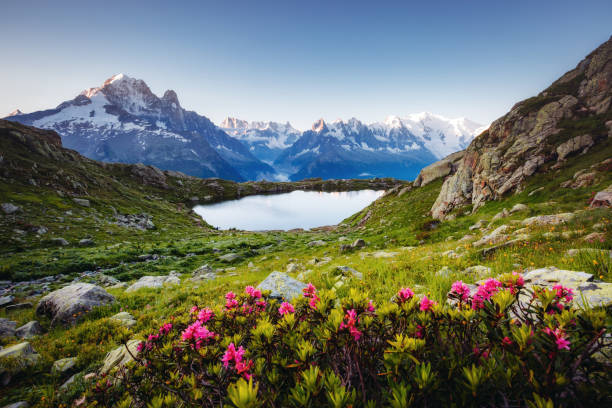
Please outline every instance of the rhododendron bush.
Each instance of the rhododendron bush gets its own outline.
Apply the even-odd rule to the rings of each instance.
[[[448,303],[441,304],[424,296],[418,296],[409,288],[400,288],[393,301],[378,306],[363,292],[352,289],[346,298],[337,299],[333,291],[319,291],[310,283],[301,298],[277,300],[250,286],[241,294],[226,293],[224,305],[213,308],[197,305],[185,316],[173,318],[140,344],[138,357],[131,366],[116,373],[115,381],[101,380],[89,396],[99,404],[136,407],[191,406],[365,407],[450,406],[586,406],[609,402],[609,317],[603,309],[579,309],[572,306],[572,290],[562,287],[532,291],[525,289],[521,275],[509,274],[497,279],[488,279],[473,293],[460,281],[452,285]]]

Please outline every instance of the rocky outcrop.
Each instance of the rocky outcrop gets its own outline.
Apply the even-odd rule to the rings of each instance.
[[[440,178],[445,177],[455,171],[459,162],[465,154],[465,151],[459,151],[448,156],[443,159],[423,168],[415,180],[413,184],[415,187],[424,186]]]
[[[38,335],[43,334],[43,329],[41,325],[40,325],[38,321],[31,321],[16,329],[15,334],[18,338],[26,339],[30,339]]]
[[[16,322],[6,318],[0,318],[0,339],[15,336],[16,327],[17,323]]]
[[[612,99],[612,38],[583,60],[575,69],[567,73],[539,95],[516,104],[508,114],[493,122],[488,130],[473,140],[460,161],[455,172],[446,179],[431,210],[433,218],[443,219],[453,208],[472,203],[474,212],[487,201],[497,199],[505,194],[522,190],[525,180],[548,163],[568,157],[571,153],[595,145],[607,137],[607,132],[600,132],[598,127],[588,133],[575,134],[573,129],[580,129],[587,124],[602,120],[598,115],[609,113]]]
[[[52,326],[59,323],[70,324],[75,323],[79,316],[90,311],[93,307],[102,306],[114,302],[115,298],[100,287],[89,283],[76,283],[50,293],[42,298],[37,306],[36,313],[46,315],[52,319]]]
[[[9,384],[12,374],[16,373],[26,368],[37,364],[41,357],[32,347],[29,342],[23,342],[0,350],[0,383],[5,386]]]
[[[98,371],[101,376],[109,373],[115,368],[119,368],[132,361],[134,357],[138,355],[138,345],[142,342],[139,340],[133,339],[128,341],[126,345],[122,345],[111,351],[107,354],[103,362],[103,367]]]

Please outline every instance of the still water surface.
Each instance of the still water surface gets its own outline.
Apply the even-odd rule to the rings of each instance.
[[[264,230],[287,230],[297,228],[307,229],[320,226],[337,224],[346,218],[366,207],[373,201],[382,195],[385,191],[361,190],[362,191],[334,192],[294,191],[289,193],[270,195],[257,195],[229,201],[207,205],[198,205],[193,210],[210,224],[221,229],[234,228],[253,231]]]

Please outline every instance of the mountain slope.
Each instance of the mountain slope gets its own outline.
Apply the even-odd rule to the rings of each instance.
[[[93,159],[111,162],[135,163],[140,162],[169,170],[175,170],[199,177],[219,177],[233,180],[256,179],[273,172],[272,168],[256,159],[245,146],[219,129],[208,118],[182,108],[174,91],[168,89],[161,98],[153,94],[144,81],[118,74],[105,81],[101,87],[87,89],[74,99],[60,104],[57,108],[28,114],[14,114],[6,119],[37,127],[56,130],[61,136],[65,146],[72,148]]]
[[[602,144],[612,136],[612,37],[571,70],[538,95],[518,103],[505,115],[492,123],[489,129],[472,141],[452,176],[445,180],[440,193],[431,210],[434,218],[443,218],[455,208],[468,204],[472,205],[474,211],[490,200],[495,200],[509,193],[522,191],[526,178],[538,172],[551,172],[563,167],[568,157],[594,149],[600,149]]]

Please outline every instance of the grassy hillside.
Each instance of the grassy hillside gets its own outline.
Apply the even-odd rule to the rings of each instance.
[[[0,317],[16,321],[18,326],[37,319],[47,333],[29,341],[42,357],[40,364],[15,376],[0,394],[0,405],[25,399],[35,406],[67,406],[87,388],[80,378],[66,390],[59,389],[69,375],[52,373],[51,366],[57,358],[77,357],[76,367],[69,373],[91,373],[99,368],[106,353],[131,338],[142,339],[172,316],[184,315],[195,304],[219,305],[224,302],[222,294],[230,290],[239,292],[247,285],[258,285],[271,271],[286,271],[292,263],[290,275],[315,284],[320,290],[333,290],[340,299],[346,297],[352,287],[368,293],[375,302],[386,302],[402,287],[409,286],[443,304],[452,283],[458,279],[471,283],[486,276],[547,266],[591,273],[604,282],[612,282],[612,263],[608,252],[600,251],[568,255],[567,250],[581,248],[612,249],[612,210],[588,208],[590,197],[612,184],[611,164],[603,161],[612,157],[612,146],[609,139],[587,154],[573,157],[560,169],[544,171],[529,179],[524,191],[490,202],[472,214],[470,205],[453,210],[454,219],[439,222],[428,215],[439,192],[442,180],[405,192],[402,185],[335,227],[295,232],[216,231],[190,210],[191,197],[216,201],[260,192],[287,191],[294,189],[360,189],[373,185],[367,181],[334,184],[315,181],[300,183],[253,183],[239,184],[218,180],[202,180],[164,174],[163,186],[154,180],[158,175],[136,176],[132,165],[103,165],[39,143],[24,154],[24,146],[13,140],[4,153],[4,170],[0,184],[0,203],[12,203],[22,210],[0,218],[0,279],[19,281],[62,274],[62,278],[50,280],[49,291],[75,279],[97,282],[99,275],[82,273],[96,269],[127,284],[144,275],[165,275],[176,270],[182,279],[181,285],[127,292],[121,287],[107,289],[118,300],[114,305],[98,308],[86,315],[74,327],[51,327],[49,319],[35,315],[33,308],[9,311],[0,308]],[[474,242],[504,224],[510,237],[523,236],[514,243],[496,250],[482,251],[496,245],[473,246]],[[572,212],[576,215],[569,222],[556,226],[525,227],[520,222],[531,216]],[[141,214],[151,214],[155,228],[142,230],[116,225],[116,214]],[[40,282],[19,286],[14,302],[38,303]],[[592,184],[578,188],[562,188],[559,184],[572,179],[579,170],[594,172]],[[205,264],[218,269],[216,279],[190,282],[192,271]],[[108,318],[120,311],[130,312],[138,322],[130,330],[119,326]],[[350,266],[363,274],[363,280],[343,277],[337,266]],[[519,203],[529,208],[492,221],[494,215]],[[360,238],[366,241],[365,248],[344,250],[342,246]],[[483,276],[463,271],[477,264],[491,269]],[[240,256],[235,262],[224,262],[219,257],[232,252]],[[2,347],[19,342],[14,337],[0,340]],[[78,205],[73,198],[89,199],[90,206]],[[64,237],[70,245],[60,246],[52,238]],[[594,232],[601,233],[592,243],[583,239]],[[78,240],[92,238],[91,246],[79,246]],[[485,220],[481,228],[470,230],[479,220]],[[320,246],[308,245],[317,239],[326,242]],[[42,225],[47,232],[37,233]]]

